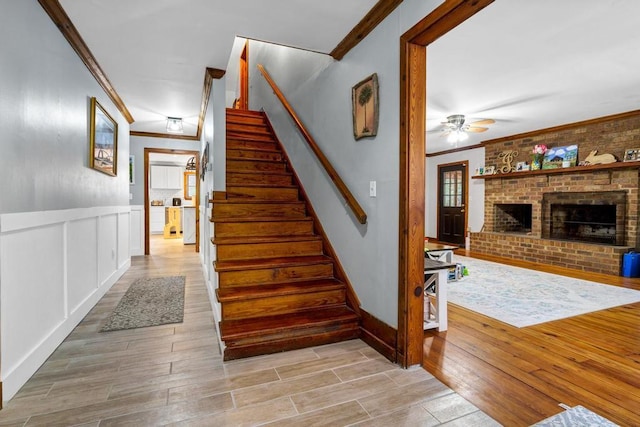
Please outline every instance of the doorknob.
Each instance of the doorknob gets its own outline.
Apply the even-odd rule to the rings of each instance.
[[[414,294],[416,297],[420,297],[422,293],[423,288],[421,286],[417,286],[414,290]]]
[[[465,209],[464,208],[459,211],[461,212],[465,212]]]

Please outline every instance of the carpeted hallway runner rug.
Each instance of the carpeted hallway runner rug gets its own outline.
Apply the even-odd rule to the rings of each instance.
[[[640,291],[617,286],[608,285],[522,268],[456,255],[453,261],[465,265],[470,274],[459,281],[449,282],[447,290],[449,302],[517,327],[524,327],[587,313],[640,301]]]
[[[138,328],[173,323],[179,323],[183,321],[184,309],[184,296],[185,276],[173,276],[171,277],[147,278],[139,279],[132,283],[100,331],[102,332]]]

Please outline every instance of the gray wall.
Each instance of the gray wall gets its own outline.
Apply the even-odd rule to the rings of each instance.
[[[256,42],[250,43],[250,109],[265,109],[282,141],[359,298],[364,309],[391,326],[397,327],[399,175],[399,37],[408,29],[437,6],[441,1],[407,0],[342,60],[338,62],[324,55]],[[255,66],[262,63],[280,87],[324,152],[368,215],[368,224],[360,225],[347,208],[344,201],[304,142]],[[352,121],[351,90],[353,86],[374,72],[379,76],[380,123],[377,137],[354,141]],[[369,181],[377,181],[377,198],[369,198]]]
[[[132,136],[130,138],[131,142],[130,151],[134,158],[134,179],[135,185],[128,185],[129,193],[133,196],[128,204],[135,205],[144,205],[144,148],[174,149],[200,151],[200,141],[192,141],[150,137]],[[128,156],[127,158],[127,166],[128,164]]]
[[[0,157],[0,213],[25,212],[128,204],[128,179],[129,125],[64,38],[37,1],[3,1],[0,22],[3,36],[0,41],[0,130],[2,151]],[[89,168],[89,104],[93,95],[118,123],[118,177],[112,177]]]

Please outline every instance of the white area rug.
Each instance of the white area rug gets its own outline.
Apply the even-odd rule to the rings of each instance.
[[[448,282],[448,301],[455,304],[517,327],[524,327],[636,302],[640,302],[640,291],[582,280],[516,267],[455,255],[453,261],[465,265],[470,274],[458,282]]]
[[[614,427],[618,426],[605,418],[579,405],[571,408],[561,404],[566,410],[565,411],[553,416],[533,425],[532,427]]]

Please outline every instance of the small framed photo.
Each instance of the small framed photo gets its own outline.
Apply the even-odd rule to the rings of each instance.
[[[92,97],[90,101],[90,154],[89,163],[91,168],[111,176],[117,176],[117,142],[118,126],[116,122],[99,103],[95,97]]]
[[[495,174],[495,166],[485,166],[484,171],[484,175],[491,175]]]
[[[131,185],[135,185],[135,156],[131,155],[129,157],[129,184]]]
[[[516,171],[526,171],[530,170],[530,165],[525,161],[521,161],[523,162],[518,162],[516,165]]]
[[[632,161],[636,161],[640,160],[640,148],[635,148],[637,149],[629,149],[625,150],[624,158],[623,161],[625,162]]]

